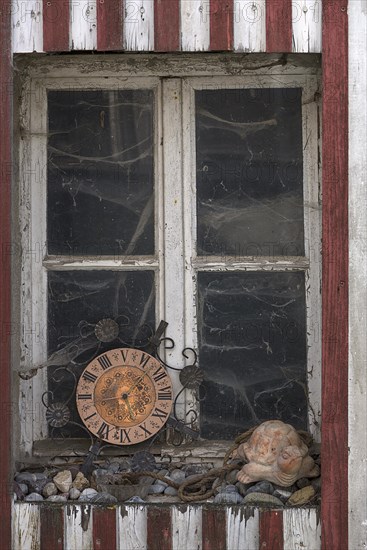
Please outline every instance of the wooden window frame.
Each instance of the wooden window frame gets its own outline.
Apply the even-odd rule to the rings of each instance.
[[[319,441],[321,359],[320,256],[320,218],[319,139],[318,70],[317,63],[296,67],[282,66],[264,70],[261,65],[261,56],[254,56],[253,62],[258,61],[258,69],[250,69],[241,76],[229,74],[228,63],[217,64],[212,56],[202,55],[203,65],[198,69],[191,64],[192,56],[182,56],[169,78],[163,73],[172,56],[161,56],[152,69],[138,56],[115,56],[107,65],[98,63],[92,58],[75,59],[68,67],[66,76],[62,60],[37,60],[29,67],[27,76],[22,79],[23,93],[19,108],[22,124],[19,151],[21,188],[20,192],[21,248],[25,252],[23,265],[16,266],[21,272],[20,318],[23,326],[20,369],[28,369],[45,361],[47,344],[42,320],[47,319],[46,271],[105,269],[112,270],[154,270],[156,274],[156,319],[165,318],[169,323],[169,334],[176,342],[176,349],[167,351],[166,360],[176,366],[183,365],[181,350],[188,346],[197,348],[197,331],[192,322],[196,317],[196,272],[201,271],[303,271],[306,276],[306,288],[314,288],[313,292],[306,291],[308,331],[313,341],[308,348],[307,359],[309,378],[309,428]],[[196,199],[194,186],[184,185],[185,181],[195,181],[195,149],[194,88],[231,88],[303,87],[302,118],[304,155],[305,257],[231,257],[203,259],[195,256],[196,226]],[[108,89],[131,88],[131,86],[156,89],[156,126],[155,149],[156,193],[155,208],[157,224],[155,257],[60,258],[44,256],[46,241],[47,90]],[[47,440],[47,426],[41,398],[47,383],[46,369],[42,369],[31,381],[20,381],[19,428],[22,456],[33,456],[33,442]],[[191,391],[186,391],[176,409],[181,419],[196,406]],[[175,393],[181,389],[177,372],[171,374]],[[234,71],[238,56],[232,54],[228,57]],[[210,440],[200,446],[203,452],[212,445]],[[36,454],[43,454],[47,446],[41,444]],[[56,452],[51,444],[45,454]],[[131,58],[137,63],[131,71]],[[221,455],[228,444],[223,442]]]

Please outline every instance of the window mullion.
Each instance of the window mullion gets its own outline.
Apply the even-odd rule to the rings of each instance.
[[[163,208],[164,224],[164,236],[165,310],[164,318],[169,323],[167,335],[175,341],[175,349],[167,350],[166,359],[168,363],[176,367],[182,365],[182,351],[185,346],[185,326],[184,275],[184,237],[182,216],[183,210],[182,181],[182,138],[181,83],[180,79],[163,79],[162,91],[163,95],[163,166],[164,204]],[[177,371],[170,371],[175,395],[180,391],[181,387]],[[184,418],[184,398],[182,394],[176,407],[176,412],[179,417]]]
[[[197,350],[198,348],[196,303],[197,297],[197,270],[195,265],[197,240],[196,233],[196,144],[195,119],[194,90],[188,79],[183,79],[183,148],[184,152],[183,165],[183,187],[185,210],[184,214],[185,266],[185,323],[186,345]],[[200,415],[199,405],[196,398],[196,390],[186,390],[186,414],[193,410],[196,415]],[[187,421],[192,420],[192,415],[188,415]]]

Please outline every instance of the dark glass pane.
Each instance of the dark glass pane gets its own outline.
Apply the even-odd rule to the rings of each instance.
[[[210,439],[231,439],[253,426],[268,419],[279,419],[291,423],[297,428],[307,428],[307,402],[305,283],[303,273],[274,272],[270,273],[198,273],[199,305],[198,316],[200,365],[205,373],[201,411],[201,436]]]
[[[47,201],[48,253],[60,255],[154,255],[154,171],[153,92],[149,90],[119,90],[115,91],[49,91],[48,96],[49,133],[48,138],[48,174]]]
[[[154,331],[155,323],[155,291],[153,271],[129,272],[94,271],[92,272],[64,271],[62,272],[50,272],[48,276],[48,356],[56,352],[63,358],[67,352],[70,356],[70,368],[78,379],[86,364],[105,350],[117,347],[145,345],[149,333],[144,325],[148,324]],[[49,390],[54,392],[54,402],[65,402],[71,394],[73,387],[73,376],[56,366],[48,367],[49,379]],[[96,323],[107,318],[114,320],[118,326],[118,333],[112,341],[102,343],[97,337],[95,331]],[[72,420],[79,421],[74,395],[68,405],[72,412]],[[72,428],[72,436],[86,436],[84,431]]]
[[[247,89],[204,90],[196,92],[196,136],[197,220],[197,254],[219,255],[254,256],[304,255],[303,194],[303,168],[301,90],[297,88],[279,89]]]

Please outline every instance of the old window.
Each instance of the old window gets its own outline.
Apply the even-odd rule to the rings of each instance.
[[[169,323],[167,335],[175,339],[176,349],[166,351],[166,361],[177,367],[185,365],[181,350],[188,346],[198,350],[199,364],[206,375],[198,396],[188,391],[180,395],[176,413],[183,419],[193,422],[203,441],[231,439],[257,422],[276,417],[317,434],[319,413],[320,339],[319,206],[317,72],[315,68],[276,68],[267,75],[259,68],[233,77],[231,63],[207,61],[197,71],[185,57],[167,75],[164,60],[149,67],[135,57],[133,70],[128,61],[115,60],[105,68],[88,59],[81,74],[78,60],[71,68],[71,76],[51,62],[42,73],[42,64],[35,64],[25,82],[20,108],[23,122],[20,144],[20,231],[23,251],[21,277],[22,350],[20,355],[21,371],[36,367],[61,349],[71,355],[78,346],[78,359],[73,366],[76,378],[89,359],[107,348],[138,344],[144,337],[144,323],[155,327],[162,318]],[[30,455],[36,442],[51,437],[41,402],[45,390],[66,400],[73,380],[59,379],[57,361],[30,380],[20,381],[22,452]],[[107,318],[115,320],[119,331],[112,340],[101,342],[94,337],[97,324]],[[170,372],[176,394],[181,390],[177,371]],[[83,438],[83,431],[75,427],[70,435]],[[73,420],[78,421],[76,406],[71,406]]]

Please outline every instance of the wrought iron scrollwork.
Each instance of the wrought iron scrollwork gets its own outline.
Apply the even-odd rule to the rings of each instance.
[[[179,379],[182,387],[175,397],[171,414],[165,426],[152,438],[146,442],[146,451],[138,451],[132,455],[136,468],[151,467],[152,455],[149,451],[161,436],[169,433],[169,443],[175,446],[180,446],[186,441],[186,437],[197,439],[200,433],[194,428],[198,415],[197,411],[193,408],[186,412],[184,421],[177,415],[177,407],[181,394],[189,389],[198,404],[201,400],[199,389],[204,377],[203,371],[197,365],[198,358],[195,350],[189,347],[183,349],[182,356],[187,364],[183,366],[171,366],[161,355],[175,347],[174,339],[164,336],[167,323],[163,320],[155,333],[147,324],[139,328],[129,327],[129,317],[121,316],[115,319],[105,318],[94,324],[83,321],[79,322],[79,334],[76,339],[67,342],[45,362],[44,366],[50,366],[55,368],[50,377],[53,383],[53,390],[44,392],[42,402],[46,410],[45,414],[50,430],[50,435],[53,440],[64,440],[70,438],[72,428],[76,427],[88,435],[91,441],[90,451],[84,457],[85,471],[90,470],[96,457],[110,445],[94,438],[83,424],[73,419],[72,400],[75,395],[80,370],[108,344],[138,348],[155,356],[165,369],[179,372]],[[122,332],[133,334],[133,342],[123,336]],[[62,388],[61,395],[56,395],[58,387]],[[82,456],[77,452],[73,451],[74,456]],[[65,396],[65,388],[69,389]]]

